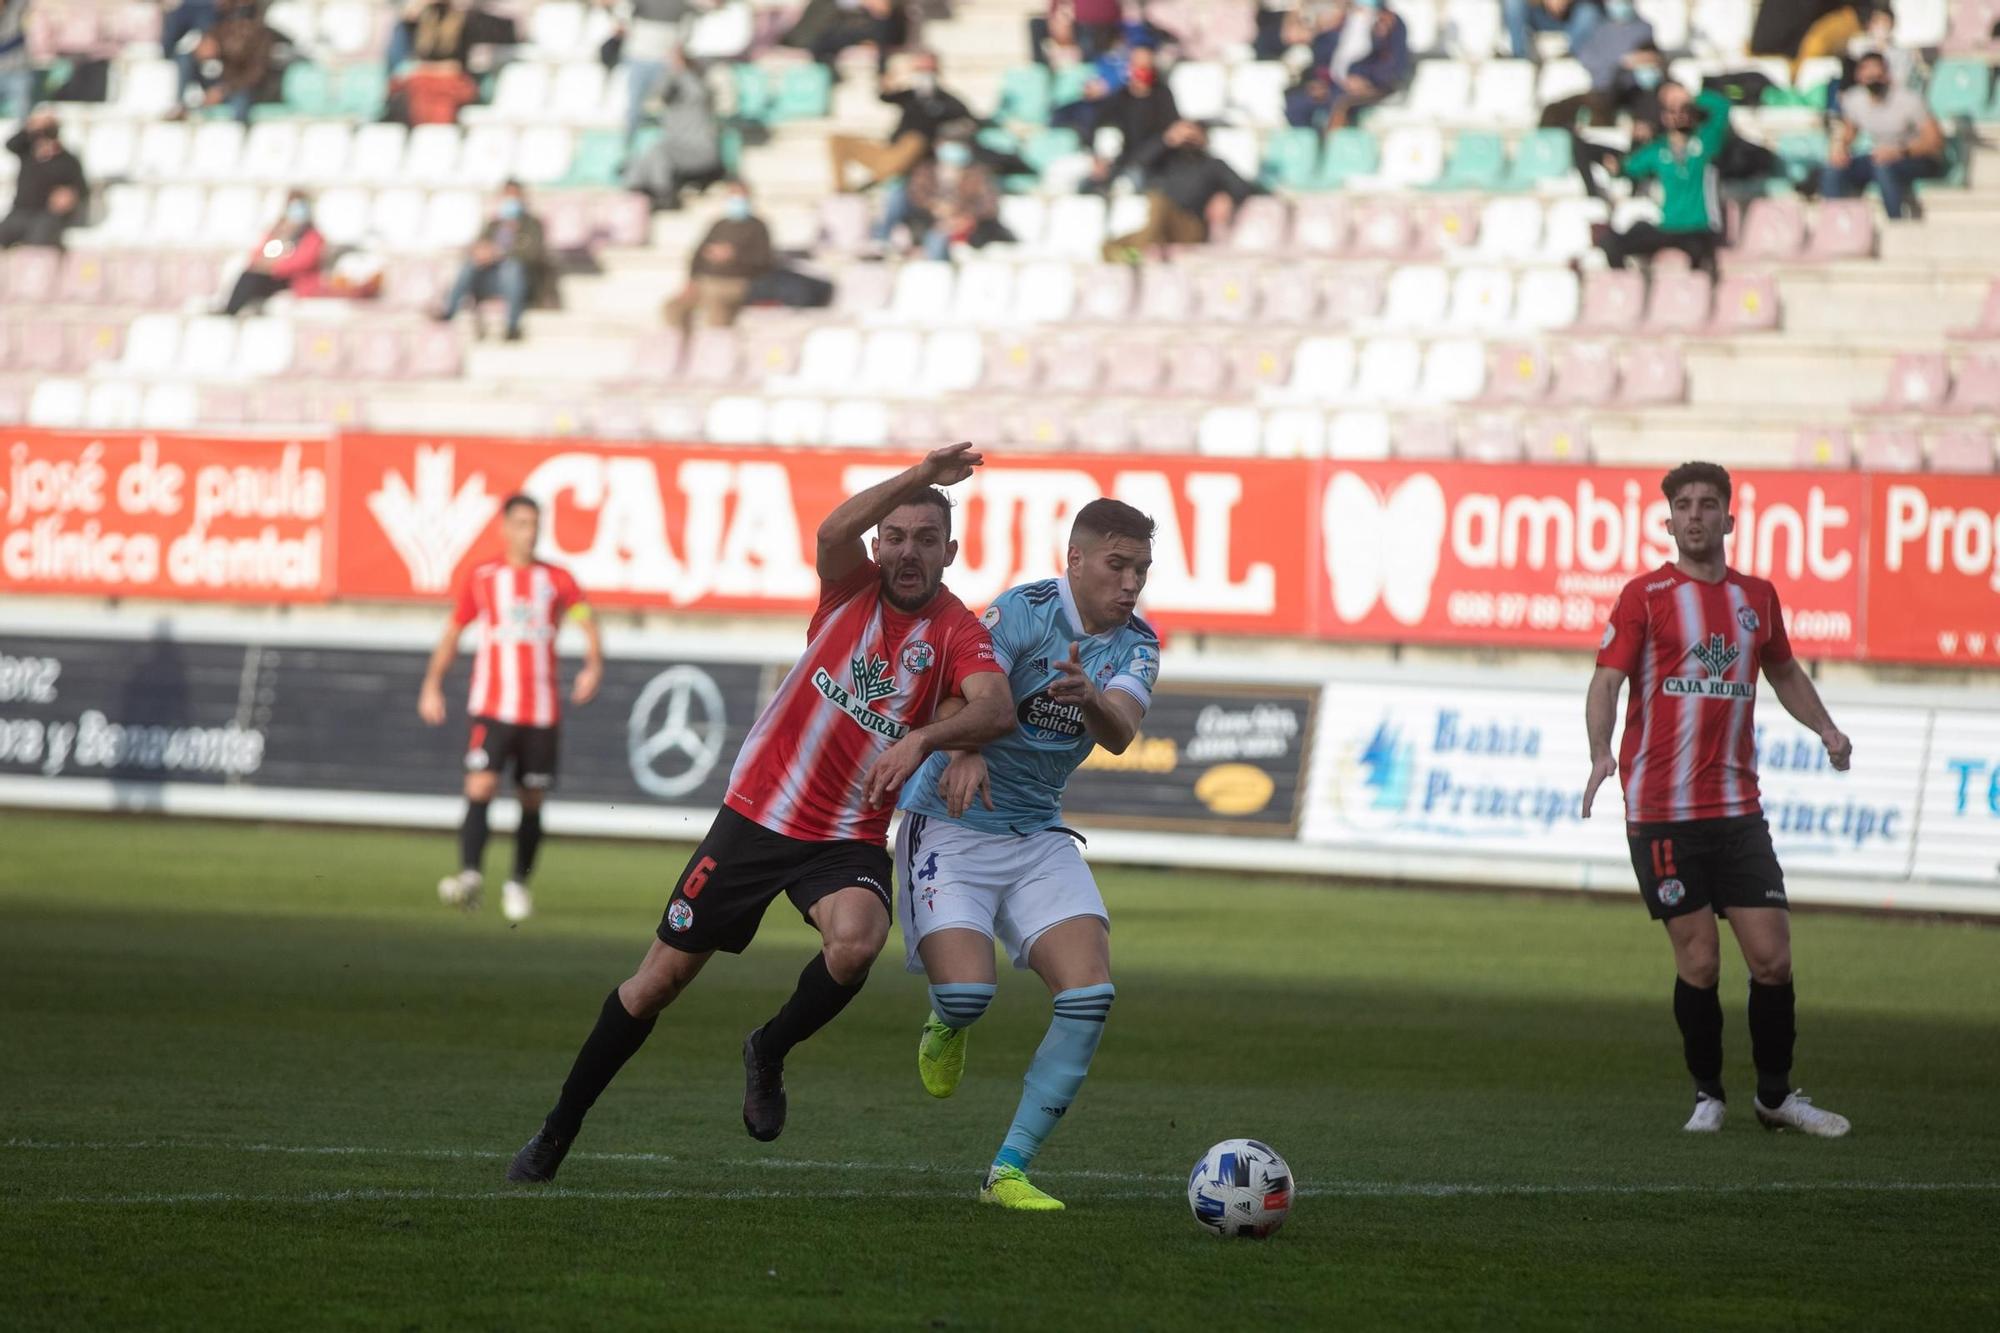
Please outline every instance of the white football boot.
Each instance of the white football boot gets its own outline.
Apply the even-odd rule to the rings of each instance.
[[[529,919],[533,912],[533,898],[526,885],[510,879],[502,887],[502,912],[507,922],[516,923]]]
[[[1846,1135],[1852,1126],[1844,1116],[1816,1107],[1802,1092],[1794,1091],[1775,1109],[1767,1108],[1760,1101],[1753,1098],[1753,1107],[1760,1123],[1770,1130],[1794,1129],[1812,1136],[1834,1138]]]
[[[470,911],[480,906],[483,890],[483,875],[478,870],[464,870],[440,879],[438,885],[438,895],[441,903]]]
[[[1726,1114],[1726,1103],[1704,1093],[1698,1092],[1693,1113],[1684,1126],[1684,1131],[1694,1133],[1714,1133],[1722,1130]]]

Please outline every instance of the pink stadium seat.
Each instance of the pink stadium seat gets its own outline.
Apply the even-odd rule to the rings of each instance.
[[[646,404],[622,393],[600,395],[585,406],[585,420],[588,433],[598,438],[611,439],[643,438],[651,433],[651,414]]]
[[[1551,402],[1567,405],[1592,405],[1608,403],[1613,397],[1618,385],[1618,369],[1616,359],[1609,345],[1591,342],[1566,341],[1556,345],[1553,389],[1549,396]]]
[[[857,194],[842,194],[826,198],[821,202],[819,222],[822,245],[833,254],[857,254],[869,240],[872,223],[870,201],[865,196]]]
[[[1168,374],[1165,388],[1172,393],[1184,395],[1215,396],[1221,392],[1228,367],[1221,348],[1217,344],[1199,342],[1189,339],[1176,339],[1166,350]]]
[[[1412,219],[1411,257],[1430,259],[1465,250],[1475,244],[1479,237],[1481,210],[1476,202],[1457,200],[1439,200],[1420,205]]]
[[[1352,252],[1363,256],[1396,259],[1408,257],[1413,248],[1412,219],[1408,207],[1394,198],[1381,197],[1357,206],[1354,211]]]
[[[1460,456],[1471,460],[1483,462],[1518,462],[1522,457],[1522,443],[1518,426],[1510,416],[1492,414],[1475,414],[1461,421],[1458,444]]]
[[[1098,404],[1090,407],[1074,420],[1071,430],[1072,442],[1078,447],[1096,452],[1117,453],[1129,450],[1133,445],[1129,407],[1117,404]]]
[[[2000,415],[2000,352],[1981,351],[1972,353],[1962,360],[1953,381],[1951,394],[1946,404],[1946,410],[1958,414]]]
[[[1069,443],[1070,422],[1072,417],[1069,404],[1045,397],[1013,401],[1004,413],[1004,438],[1040,451],[1056,451]]]
[[[1523,342],[1502,342],[1489,345],[1486,400],[1498,403],[1529,403],[1539,401],[1548,393],[1553,375],[1552,360],[1545,346]]]
[[[1922,470],[1925,461],[1921,438],[1914,429],[1884,429],[1868,432],[1861,441],[1859,466],[1867,472],[1913,472]]]
[[[1035,383],[1038,369],[1035,343],[1028,336],[1016,334],[993,338],[983,362],[982,388],[1003,392],[1025,391]]]
[[[199,392],[198,404],[199,418],[202,422],[220,425],[239,425],[250,421],[250,392],[240,387],[224,385],[203,385]]]
[[[1322,282],[1324,322],[1334,327],[1347,327],[1359,321],[1375,318],[1381,310],[1387,286],[1387,275],[1378,269],[1348,267],[1331,272]]]
[[[599,197],[593,216],[595,232],[610,246],[644,246],[649,239],[651,211],[649,201],[639,194],[621,191]]]
[[[1271,196],[1253,196],[1245,201],[1237,211],[1230,234],[1230,246],[1239,253],[1265,254],[1282,250],[1285,246],[1290,226],[1289,210],[1283,201]]]
[[[1258,289],[1256,271],[1242,265],[1216,265],[1204,267],[1195,283],[1198,313],[1201,320],[1213,323],[1240,323],[1248,321],[1256,314]]]
[[[1873,257],[1876,246],[1875,220],[1870,202],[1858,199],[1823,200],[1814,215],[1811,242],[1806,258],[1822,261]]]
[[[1144,267],[1140,290],[1139,315],[1142,320],[1155,323],[1178,323],[1189,319],[1193,310],[1193,289],[1187,273],[1182,266],[1154,262]]]
[[[1789,260],[1797,258],[1805,248],[1806,226],[1804,209],[1796,199],[1785,197],[1765,197],[1753,201],[1746,213],[1737,246],[1740,257],[1750,259]]]
[[[122,353],[126,324],[118,319],[99,319],[70,325],[67,332],[69,347],[66,363],[79,369],[87,369],[93,365],[117,360]]]
[[[1652,275],[1645,328],[1648,333],[1693,333],[1708,326],[1714,296],[1712,279],[1706,274],[1689,269],[1674,271],[1656,269]]]
[[[805,331],[804,326],[788,321],[760,321],[746,322],[740,340],[742,362],[738,373],[754,380],[766,376],[787,376],[798,372]]]
[[[1166,365],[1165,357],[1158,345],[1134,340],[1120,340],[1104,361],[1105,392],[1128,395],[1150,394],[1159,390]]]
[[[1933,437],[1929,458],[1932,471],[1964,473],[1990,473],[1996,469],[1996,455],[1993,437],[1984,430],[1961,429],[1943,432]]]
[[[1899,353],[1892,364],[1885,397],[1878,402],[1862,404],[1859,410],[1870,413],[1929,412],[1942,410],[1951,384],[1947,359],[1943,353]]]
[[[1339,195],[1316,195],[1299,199],[1294,213],[1292,243],[1294,248],[1312,255],[1335,255],[1343,252],[1348,245],[1352,221],[1349,207]]]
[[[430,322],[410,330],[408,337],[405,373],[413,379],[443,379],[456,378],[463,372],[464,348],[454,328]],[[656,342],[641,346],[657,346]]]
[[[1124,321],[1131,312],[1138,280],[1137,271],[1132,265],[1091,265],[1081,271],[1077,309],[1079,317],[1087,321],[1111,323]]]
[[[1635,270],[1602,269],[1589,272],[1584,281],[1581,311],[1574,327],[1579,331],[1595,333],[1619,333],[1637,329],[1645,304],[1645,277]]]
[[[347,375],[364,379],[397,379],[408,374],[408,348],[401,329],[393,326],[364,324],[347,330],[344,338]]]
[[[1587,420],[1580,417],[1532,417],[1523,422],[1521,433],[1524,451],[1529,461],[1547,463],[1582,463],[1590,461],[1591,451]]]
[[[1685,367],[1678,348],[1660,343],[1642,343],[1626,346],[1620,360],[1621,400],[1630,405],[1651,405],[1683,402],[1686,395]]]
[[[1822,468],[1845,469],[1852,466],[1854,452],[1851,434],[1846,428],[1837,426],[1809,426],[1799,428],[1795,438],[1792,455],[1793,464],[1798,467],[1818,469]]]
[[[1781,313],[1779,294],[1775,276],[1769,273],[1747,273],[1735,272],[1725,277],[1716,287],[1714,320],[1709,331],[1716,334],[1727,335],[1774,330],[1779,326]]]
[[[634,347],[628,373],[638,383],[649,386],[662,385],[674,379],[680,368],[684,340],[678,330],[670,329],[641,340]]]
[[[1978,320],[1974,325],[1951,330],[1948,336],[1954,339],[1967,340],[2000,340],[2000,277],[1989,282]]]
[[[267,424],[301,425],[309,423],[306,389],[302,384],[279,384],[250,390],[246,405],[246,420]]]
[[[2000,0],[1952,0],[1948,30],[1943,45],[1948,50],[1985,53],[1992,48],[1994,24],[2000,23]]]
[[[384,275],[383,294],[386,301],[399,308],[429,310],[441,307],[453,276],[447,273],[437,260],[428,258],[392,260]]]
[[[893,405],[890,413],[889,436],[892,443],[907,445],[920,443],[935,447],[935,441],[948,437],[948,431],[936,404],[927,402],[908,402]]]
[[[337,327],[321,327],[307,326],[300,329],[294,341],[294,372],[307,378],[333,378],[342,373],[345,362],[345,349]]]
[[[1226,348],[1232,391],[1241,398],[1252,399],[1263,390],[1276,388],[1284,384],[1289,377],[1294,347],[1290,340],[1259,339],[1234,341]]]
[[[174,304],[194,300],[217,301],[220,296],[220,264],[214,255],[197,252],[172,255],[163,260],[161,277],[162,283],[160,297],[162,303]]]
[[[839,275],[836,284],[836,308],[840,313],[851,316],[869,315],[887,309],[892,295],[894,279],[893,271],[883,264],[848,265]]]
[[[35,318],[18,335],[13,360],[15,368],[43,373],[61,372],[73,366],[71,341],[67,324]]]
[[[588,248],[593,238],[592,224],[587,200],[565,192],[554,192],[538,201],[537,208],[544,224],[545,244],[550,251],[560,253],[580,251]]]
[[[65,257],[58,286],[58,299],[67,304],[94,304],[104,299],[108,283],[105,259],[101,255],[88,251],[74,251]]]
[[[149,307],[158,303],[161,293],[161,275],[159,266],[150,254],[143,252],[128,252],[111,255],[105,259],[106,279],[105,299],[116,304]]]
[[[1450,459],[1456,455],[1456,425],[1453,417],[1426,415],[1402,418],[1394,429],[1392,448],[1395,458],[1416,460],[1435,460]]]
[[[1039,379],[1045,389],[1054,393],[1088,394],[1096,388],[1101,372],[1099,339],[1091,336],[1068,336],[1047,340],[1042,345],[1042,359]]]
[[[1282,267],[1265,270],[1260,277],[1258,300],[1262,322],[1281,325],[1314,323],[1319,312],[1320,292],[1318,283],[1298,265],[1289,264]]]
[[[1132,440],[1135,448],[1146,453],[1183,454],[1193,452],[1195,445],[1195,425],[1200,413],[1177,404],[1171,407],[1144,406],[1132,414]]]
[[[25,306],[49,305],[55,298],[59,272],[60,252],[50,248],[40,247],[19,247],[6,254],[6,298],[14,304]]]
[[[691,335],[681,374],[694,383],[719,386],[732,382],[736,377],[740,360],[740,351],[735,331],[727,328],[697,328]]]
[[[677,397],[654,402],[647,412],[644,434],[650,439],[664,441],[692,441],[701,439],[704,422],[712,401],[702,397]]]

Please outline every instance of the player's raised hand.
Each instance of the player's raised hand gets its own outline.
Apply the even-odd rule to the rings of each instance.
[[[587,704],[594,698],[601,684],[601,667],[593,662],[587,662],[579,671],[573,683],[570,701],[579,705]]]
[[[1617,769],[1617,760],[1612,756],[1607,754],[1593,762],[1590,776],[1583,794],[1581,808],[1581,817],[1587,819],[1591,817],[1593,804],[1597,792],[1602,783],[1614,775]]]
[[[1838,771],[1847,771],[1851,765],[1852,743],[1849,737],[1837,728],[1830,726],[1820,734],[1833,768]]]
[[[923,762],[928,755],[913,731],[893,744],[879,755],[869,769],[864,780],[864,800],[868,808],[879,808],[893,799],[903,784]]]
[[[421,689],[418,704],[418,713],[423,722],[430,726],[440,726],[446,719],[446,706],[441,688],[432,684],[427,684]]]
[[[1094,688],[1080,660],[1080,643],[1072,641],[1068,658],[1055,660],[1051,664],[1061,677],[1050,686],[1048,692],[1051,697],[1066,704],[1079,705],[1087,703],[1094,693]]]
[[[974,470],[984,464],[983,454],[976,451],[969,440],[932,451],[925,458],[922,468],[926,485],[950,486],[969,478]]]
[[[939,791],[952,818],[959,818],[970,808],[975,797],[979,798],[990,812],[995,808],[991,797],[988,768],[982,756],[975,752],[954,754],[939,783]]]

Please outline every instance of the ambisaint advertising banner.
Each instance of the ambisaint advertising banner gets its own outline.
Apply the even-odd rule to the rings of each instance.
[[[127,433],[98,434],[16,431],[6,436],[4,468],[0,468],[0,589],[22,592],[270,602],[324,600],[333,588],[332,515],[335,485],[326,440],[254,440]]]

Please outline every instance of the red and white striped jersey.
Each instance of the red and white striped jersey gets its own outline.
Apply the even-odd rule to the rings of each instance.
[[[560,720],[560,685],[555,644],[563,615],[585,600],[576,582],[566,570],[540,561],[518,568],[497,557],[472,566],[459,587],[452,622],[460,628],[477,620],[478,634],[469,700],[470,715],[521,726],[552,727]]]
[[[871,810],[863,802],[863,779],[875,758],[909,730],[930,723],[939,704],[959,690],[967,676],[998,669],[987,629],[944,587],[916,613],[903,613],[881,598],[879,566],[866,560],[854,573],[823,585],[809,628],[807,651],[779,687],[744,742],[729,780],[726,806],[782,835],[809,841],[860,840],[883,844],[895,800]]]
[[[1793,657],[1775,588],[1769,582],[1730,570],[1718,584],[1694,580],[1670,563],[1625,585],[1604,634],[1597,662],[1628,675],[1630,690],[1620,760],[1628,823],[1646,823],[1732,817],[1761,811],[1755,763],[1754,705],[1760,667],[1785,663]]]

